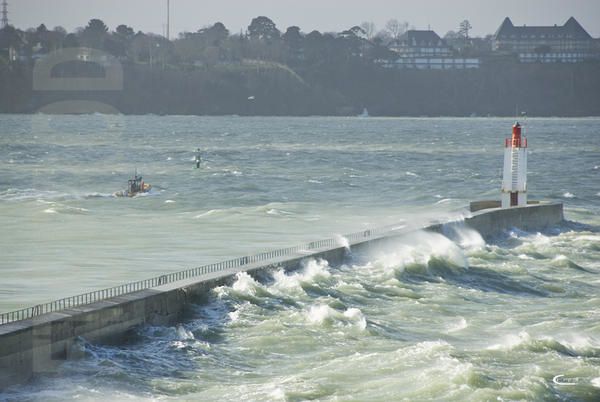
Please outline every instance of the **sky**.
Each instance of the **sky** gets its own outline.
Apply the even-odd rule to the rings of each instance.
[[[416,29],[432,29],[442,36],[450,30],[458,30],[459,22],[468,19],[472,26],[471,36],[484,36],[495,32],[505,17],[509,16],[515,25],[561,25],[573,15],[593,37],[600,37],[600,0],[221,0],[217,1],[195,0],[171,0],[171,38],[184,31],[192,32],[216,22],[222,22],[233,32],[245,30],[254,16],[265,15],[272,19],[283,32],[290,25],[297,25],[304,31],[339,32],[366,21],[374,22],[378,29],[382,29],[387,21],[393,18],[407,22]],[[165,35],[167,0],[8,0],[10,23],[21,29],[36,27],[43,23],[49,28],[61,25],[69,31],[85,25],[91,18],[100,18],[113,30],[118,24],[126,24],[137,30]]]

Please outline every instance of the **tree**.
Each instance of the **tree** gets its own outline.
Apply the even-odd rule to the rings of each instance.
[[[66,35],[64,39],[63,40],[63,47],[68,48],[75,48],[80,46],[80,42],[76,34],[71,33],[67,35]]]
[[[450,46],[456,48],[460,48],[463,43],[463,39],[461,35],[453,30],[449,30],[445,35],[443,39]]]
[[[341,32],[338,35],[339,38],[346,39],[355,40],[360,39],[364,39],[368,36],[366,32],[362,27],[358,26],[354,26],[349,29]]]
[[[104,23],[104,22],[98,19],[92,19],[84,29],[81,35],[83,44],[91,48],[104,49],[104,43],[107,36],[108,31],[108,27]]]
[[[249,36],[253,39],[264,40],[271,40],[280,38],[280,31],[276,27],[275,23],[267,17],[263,16],[260,16],[253,19],[248,29]]]
[[[222,42],[226,40],[229,36],[229,31],[222,22],[218,22],[209,28],[203,29],[198,31],[199,34],[204,37],[205,40],[209,46],[220,46]]]
[[[48,32],[48,30],[46,26],[42,22],[41,26],[40,24],[36,30],[36,31],[38,34]]]
[[[134,29],[126,25],[122,24],[116,27],[115,33],[122,39],[127,41],[132,39],[135,35],[135,33]]]
[[[473,28],[468,20],[463,20],[460,24],[458,34],[464,39],[465,43],[468,41],[469,37],[469,31]]]
[[[282,39],[286,46],[287,56],[287,62],[290,64],[297,62],[304,59],[304,53],[303,44],[304,38],[301,33],[300,28],[296,26],[292,26],[287,28],[285,34],[283,34]]]
[[[64,38],[67,34],[67,32],[65,28],[61,26],[57,26],[53,28],[53,31],[59,34]]]
[[[390,45],[393,40],[392,36],[390,34],[387,30],[381,30],[374,36],[373,41],[386,46]]]
[[[17,30],[12,25],[8,25],[1,29],[0,30],[0,48],[9,48],[18,49],[22,46],[24,42],[22,36],[22,31]]]
[[[396,19],[391,19],[386,23],[385,30],[390,36],[393,40],[397,41],[406,31],[409,25],[406,21],[401,23]]]
[[[90,33],[100,35],[106,34],[108,32],[108,28],[102,20],[98,19],[91,19],[88,23],[88,24],[84,29],[84,33]]]
[[[376,31],[376,27],[374,23],[372,22],[363,22],[360,26],[365,33],[366,37],[368,40],[372,40],[374,36]]]
[[[282,38],[285,43],[289,46],[291,47],[295,47],[299,45],[303,39],[301,32],[299,27],[295,26],[292,26],[287,28],[286,32],[283,34]]]
[[[43,23],[36,29],[35,33],[31,39],[31,44],[38,43],[41,47],[43,53],[47,53],[51,51],[55,50],[60,47],[62,41],[64,36],[59,32],[53,31],[49,31]]]

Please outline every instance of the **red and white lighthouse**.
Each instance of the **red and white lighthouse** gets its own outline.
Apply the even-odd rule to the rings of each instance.
[[[502,208],[507,208],[527,205],[527,140],[522,134],[522,127],[517,121],[513,127],[512,137],[506,139],[505,144],[504,164],[502,188]]]

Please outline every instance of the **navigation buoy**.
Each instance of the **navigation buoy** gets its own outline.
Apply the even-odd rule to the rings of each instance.
[[[512,137],[506,139],[505,144],[504,163],[502,189],[502,208],[519,207],[527,205],[527,140],[522,134],[522,127],[517,121],[513,127]]]
[[[196,164],[196,168],[199,169],[202,160],[201,155],[201,151],[199,147],[196,152],[195,162]]]

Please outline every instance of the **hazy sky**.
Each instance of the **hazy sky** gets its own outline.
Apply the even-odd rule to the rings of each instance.
[[[379,29],[391,18],[408,22],[417,29],[425,29],[429,26],[443,36],[448,30],[456,30],[460,21],[468,19],[473,27],[472,36],[479,36],[495,32],[504,17],[509,16],[516,25],[562,25],[570,16],[574,16],[593,37],[600,37],[600,0],[221,0],[215,1],[193,0],[171,0],[172,12],[171,35],[186,31],[193,31],[221,20],[233,33],[246,28],[253,17],[264,14],[274,20],[280,31],[291,25],[299,25],[305,33],[314,30],[338,32],[365,21],[373,21]],[[167,0],[8,0],[11,23],[20,28],[36,27],[43,22],[50,28],[60,25],[70,31],[77,27],[85,25],[90,18],[100,18],[112,29],[123,23],[145,32],[164,33]]]

